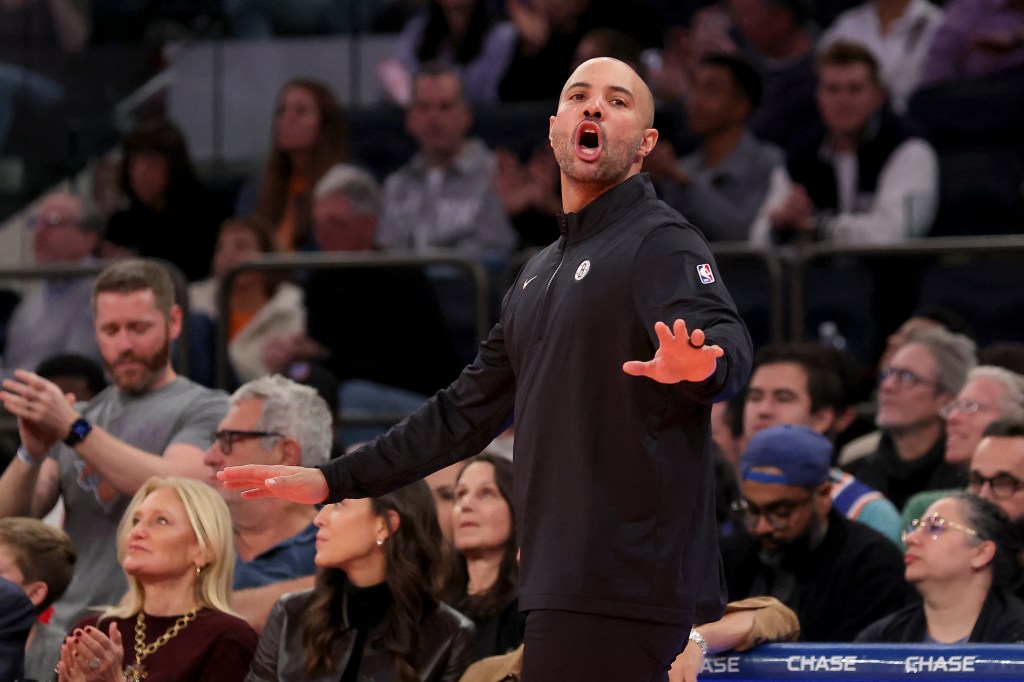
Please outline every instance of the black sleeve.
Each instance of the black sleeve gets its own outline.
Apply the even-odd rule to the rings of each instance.
[[[724,349],[725,355],[718,360],[716,372],[702,383],[680,382],[678,390],[685,391],[690,399],[704,403],[725,399],[738,392],[746,382],[752,365],[753,348],[749,333],[722,279],[707,242],[696,230],[688,226],[668,224],[653,231],[640,248],[633,269],[634,303],[654,347],[659,344],[653,327],[656,321],[663,321],[671,328],[676,319],[684,319],[689,333],[698,328],[705,332],[707,345],[717,344]]]
[[[491,331],[473,363],[467,367],[453,384],[437,394],[402,422],[374,441],[354,452],[319,466],[329,485],[328,503],[348,498],[377,496],[406,485],[455,462],[477,454],[497,435],[511,413],[514,401],[515,378],[505,350],[503,331],[499,323]]]

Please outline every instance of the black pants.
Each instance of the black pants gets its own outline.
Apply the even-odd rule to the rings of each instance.
[[[673,661],[686,645],[690,627],[676,624],[668,624],[554,610],[534,610],[529,612],[526,623],[522,682],[659,682],[667,680],[667,671]]]

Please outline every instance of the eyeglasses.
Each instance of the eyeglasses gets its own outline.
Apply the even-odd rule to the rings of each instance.
[[[978,533],[974,530],[952,521],[947,520],[936,512],[924,519],[913,519],[902,532],[901,539],[905,544],[910,535],[918,530],[923,528],[927,533],[931,535],[932,540],[937,540],[947,526],[963,532],[971,536],[977,537]]]
[[[925,385],[938,386],[937,382],[923,378],[912,370],[890,366],[881,370],[878,376],[878,382],[881,383],[892,377],[899,386],[910,386]]]
[[[970,470],[968,477],[968,491],[979,495],[986,482],[989,486],[993,497],[997,499],[1008,499],[1017,493],[1024,485],[1024,481],[1008,473],[1001,472],[991,477],[986,477],[975,470]]]
[[[45,211],[47,212],[31,215],[26,220],[26,224],[31,230],[39,226],[48,226],[52,227],[64,225],[69,225],[75,222],[75,221],[64,216],[57,211]]]
[[[961,411],[964,415],[970,415],[980,411],[991,409],[992,406],[972,400],[954,400],[944,405],[940,410],[939,414],[944,419],[948,419],[951,414],[957,410]]]
[[[210,437],[211,441],[218,444],[221,451],[224,455],[231,455],[234,445],[238,442],[256,438],[283,437],[283,434],[276,432],[231,430],[223,430],[212,433]]]
[[[746,500],[736,500],[731,505],[732,511],[743,516],[743,520],[748,528],[752,529],[757,526],[759,519],[764,518],[773,529],[779,531],[786,530],[789,526],[792,516],[797,509],[811,500],[813,496],[808,496],[802,500],[785,500],[772,503],[760,508],[750,503]]]

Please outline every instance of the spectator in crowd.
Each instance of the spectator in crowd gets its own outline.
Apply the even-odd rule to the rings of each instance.
[[[919,592],[921,600],[875,622],[858,635],[857,642],[915,642],[948,644],[971,643],[1024,643],[1024,604],[1007,591],[1019,572],[1019,563],[1014,551],[1015,544],[1006,514],[990,502],[965,492],[959,492],[934,502],[922,518],[914,520],[906,529],[904,541],[907,547],[905,578]]]
[[[881,80],[888,95],[890,105],[899,114],[905,113],[910,96],[920,81],[922,65],[930,47],[933,36],[942,19],[942,10],[926,0],[869,0],[841,14],[822,36],[817,45],[821,52],[839,40],[860,43],[870,50],[878,62]]]
[[[729,0],[730,12],[741,39],[744,53],[760,71],[764,87],[761,105],[748,122],[750,127],[757,138],[776,144],[787,152],[820,121],[815,106],[815,81],[813,39],[807,27],[810,17],[808,5],[802,0]]]
[[[162,118],[146,120],[128,133],[123,141],[124,152],[119,183],[128,205],[110,217],[100,255],[107,257],[136,256],[165,259],[177,266],[189,281],[202,278],[208,269],[216,237],[216,226],[224,216],[201,186],[189,155],[185,138],[178,127],[170,121]]]
[[[391,268],[387,269],[352,269],[312,272],[305,285],[308,320],[305,332],[272,340],[266,347],[265,364],[271,371],[285,373],[290,364],[307,360],[322,364],[341,384],[341,409],[416,409],[427,397],[451,382],[458,374],[461,364],[429,280],[419,268]],[[314,190],[314,235],[324,252],[370,251],[373,247],[381,201],[378,184],[367,172],[349,165],[339,165],[326,174]],[[412,347],[399,335],[393,334],[395,315],[403,314],[403,323],[417,329],[417,343]],[[358,440],[364,440],[368,434],[360,432]]]
[[[316,563],[320,568],[315,588],[286,595],[273,608],[246,681],[251,682],[275,682],[281,679],[391,679],[401,682],[456,682],[473,658],[473,627],[471,621],[438,600],[442,566],[442,539],[429,489],[421,481],[384,495],[325,505],[316,515],[317,535]]]
[[[936,32],[924,63],[921,81],[923,86],[947,80],[982,77],[988,74],[1024,65],[1024,3],[1019,0],[950,0],[945,6],[945,16]]]
[[[79,554],[78,570],[63,598],[55,606],[54,624],[66,630],[89,606],[120,601],[126,587],[118,564],[115,526],[133,494],[152,475],[182,475],[200,479],[207,476],[201,453],[210,445],[209,435],[227,408],[224,393],[206,389],[175,373],[170,362],[170,345],[181,332],[181,310],[174,302],[174,286],[166,269],[151,261],[127,260],[110,265],[97,277],[92,302],[97,341],[113,385],[86,403],[69,403],[60,387],[36,374],[19,370],[13,379],[5,380],[0,397],[5,408],[17,417],[21,448],[0,479],[0,516],[45,516],[61,495],[66,509],[64,527]]]
[[[517,32],[511,21],[500,21],[494,16],[492,3],[487,0],[429,0],[421,14],[408,22],[398,39],[395,58],[384,63],[378,70],[391,97],[404,107],[410,103],[412,80],[424,64],[439,62],[458,71],[462,79],[466,100],[474,104],[492,104],[498,101],[498,87],[516,48]]]
[[[776,242],[823,240],[853,244],[890,243],[925,235],[937,211],[938,187],[938,164],[935,152],[927,142],[917,137],[887,108],[877,61],[867,49],[855,43],[837,41],[819,56],[817,96],[824,130],[809,137],[790,153],[787,164],[793,187],[769,214],[772,238]]]
[[[176,682],[182,680],[205,680],[242,681],[255,651],[258,637],[250,625],[233,613],[228,603],[234,565],[231,518],[221,497],[203,482],[190,479],[154,476],[143,483],[132,499],[118,528],[118,550],[129,590],[121,604],[81,619],[65,640],[57,670],[60,681],[98,682],[123,678],[135,682]]]
[[[14,583],[24,591],[33,605],[37,616],[42,616],[65,591],[73,576],[76,559],[76,553],[70,539],[63,531],[36,519],[16,517],[0,519],[0,577]],[[60,657],[60,649],[66,632],[37,619],[28,634],[25,644],[25,680],[49,680]],[[0,679],[6,680],[11,678],[0,675]]]
[[[265,375],[270,371],[263,361],[263,350],[271,338],[297,333],[305,328],[306,314],[301,288],[272,273],[253,271],[244,272],[233,278],[229,295],[229,318],[225,321],[220,321],[219,300],[221,282],[231,269],[275,250],[269,224],[257,217],[227,219],[219,230],[209,278],[190,284],[188,290],[191,315],[204,315],[211,325],[222,323],[228,324],[228,357],[236,379],[244,383]]]
[[[945,422],[945,459],[948,464],[967,470],[986,429],[992,423],[1000,419],[1024,420],[1024,377],[1000,367],[978,366],[969,371],[963,387],[954,400],[943,406],[940,413]],[[949,490],[931,490],[919,493],[910,498],[904,507],[902,517],[906,523],[915,518],[924,518],[926,507],[955,491]]]
[[[513,470],[511,461],[496,455],[482,454],[466,461],[458,475],[454,492],[454,506],[452,515],[453,541],[457,553],[455,575],[448,588],[448,603],[472,619],[476,628],[475,659],[507,653],[519,646],[523,639],[525,620],[518,610],[518,553],[513,496]]]
[[[784,155],[777,147],[757,140],[747,128],[747,122],[760,103],[762,86],[758,71],[740,56],[712,54],[705,57],[697,68],[694,92],[686,104],[690,131],[701,138],[699,148],[677,162],[669,145],[656,147],[653,157],[661,149],[667,163],[663,169],[664,178],[660,185],[660,193],[663,199],[701,229],[708,239],[714,241],[745,241],[749,238],[752,224],[767,196],[772,175],[784,168]],[[649,156],[644,165],[657,162]]]
[[[406,113],[406,128],[419,145],[419,151],[407,164],[386,178],[381,204],[382,208],[377,241],[384,248],[421,251],[434,248],[456,249],[474,256],[505,257],[516,245],[516,235],[491,185],[494,169],[494,157],[481,140],[466,137],[472,122],[472,110],[465,98],[460,77],[455,70],[437,65],[427,65],[420,70],[413,83],[413,97]]]
[[[998,506],[1006,513],[1012,525],[1014,534],[1019,543],[1024,536],[1024,421],[1000,419],[986,427],[983,438],[976,449],[971,461],[968,479],[968,490]],[[1019,577],[1012,590],[1018,598],[1024,599],[1024,579]],[[1017,550],[1024,557],[1024,547],[1018,545]]]
[[[925,306],[916,310],[897,327],[895,331],[887,336],[885,346],[878,363],[878,367],[883,368],[891,364],[892,357],[899,348],[910,340],[915,333],[926,328],[939,327],[951,332],[965,335],[972,339],[971,333],[965,320],[952,311],[942,306]],[[841,449],[837,462],[839,466],[846,468],[856,460],[873,453],[877,450],[882,435],[880,431],[874,430],[850,441]]]
[[[832,447],[827,438],[802,425],[781,425],[758,432],[750,440],[741,460],[741,486],[743,496],[738,505],[750,535],[736,535],[727,540],[722,552],[730,595],[736,598],[763,595],[774,596],[797,612],[803,641],[850,641],[864,626],[904,605],[906,593],[902,577],[903,565],[899,550],[885,537],[862,524],[851,522],[832,508],[829,474]]]
[[[25,643],[35,620],[35,611],[32,603],[21,588],[8,579],[0,578],[0,680],[20,680],[24,671]]]
[[[255,214],[273,225],[275,243],[279,251],[310,250],[316,247],[312,234],[311,190],[329,168],[348,159],[348,128],[345,113],[332,91],[324,84],[311,79],[299,78],[287,82],[280,92],[275,109],[271,145],[261,182],[253,201],[253,185],[243,189],[235,212],[242,216]]]
[[[942,408],[941,415],[945,421],[946,442],[945,457],[948,463],[962,467],[967,467],[986,427],[998,419],[1024,420],[1024,377],[1001,367],[989,366],[977,366],[969,371],[965,383],[955,399]]]
[[[962,487],[965,481],[963,469],[945,462],[945,441],[941,410],[962,388],[968,373],[976,364],[974,343],[965,336],[951,333],[940,328],[928,328],[912,334],[907,343],[900,347],[880,373],[878,404],[875,422],[882,435],[877,448],[873,453],[851,463],[846,470],[882,493],[901,509],[911,496],[923,490]]]
[[[838,369],[830,364],[824,350],[810,345],[780,344],[762,347],[755,356],[754,368],[747,388],[743,419],[745,438],[749,441],[757,432],[782,424],[796,424],[808,427],[834,441],[843,405],[843,384]],[[832,507],[849,519],[858,521],[876,530],[898,545],[900,541],[901,517],[897,508],[880,493],[837,467],[830,467],[829,474]]]
[[[654,60],[649,52],[647,56],[647,79],[656,97],[665,102],[680,103],[686,101],[691,95],[700,61],[709,54],[737,54],[740,48],[730,34],[733,26],[726,3],[715,3],[703,7],[689,6],[681,8],[685,15],[674,25],[670,24],[665,34],[663,48]]]
[[[312,466],[328,461],[333,436],[331,414],[325,402],[314,390],[277,374],[247,382],[231,396],[227,413],[220,422],[204,461],[210,469],[208,482],[220,491],[230,511],[237,559],[233,583],[232,606],[260,631],[276,599],[289,591],[313,587],[316,528],[312,521],[317,509],[277,499],[244,502],[238,493],[219,486],[214,474],[228,463],[281,464]]]
[[[57,353],[75,353],[99,360],[89,303],[93,282],[91,277],[46,279],[17,305],[6,327],[2,361],[2,375],[9,378],[16,369],[34,370],[40,361]],[[102,231],[100,219],[80,197],[64,192],[57,192],[44,196],[29,219],[35,264],[41,267],[89,264],[96,250]]]

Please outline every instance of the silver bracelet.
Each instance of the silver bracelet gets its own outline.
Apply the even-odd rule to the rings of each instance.
[[[31,467],[36,467],[41,465],[42,461],[28,454],[23,445],[20,445],[17,449],[17,457],[26,464]]]
[[[695,629],[691,628],[688,639],[696,643],[705,657],[708,653],[708,644],[705,638]]]

